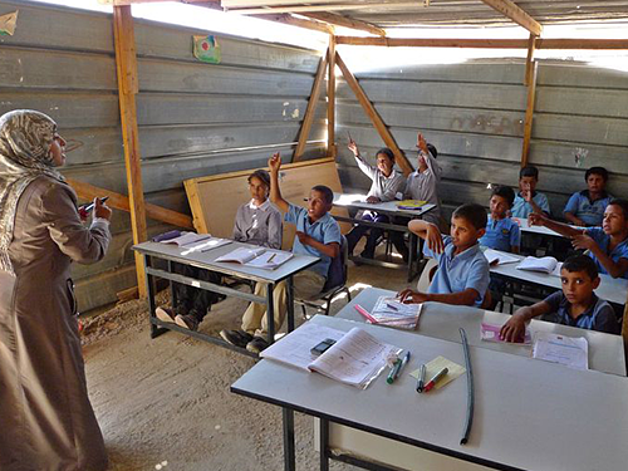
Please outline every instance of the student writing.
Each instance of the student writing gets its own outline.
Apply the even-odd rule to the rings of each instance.
[[[542,316],[551,322],[591,330],[595,330],[610,333],[618,333],[618,323],[613,309],[608,302],[600,299],[595,295],[594,291],[600,284],[597,268],[591,258],[583,255],[569,257],[564,263],[561,270],[561,278],[562,290],[552,294],[542,301],[533,305],[518,309],[515,313],[501,328],[500,335],[504,340],[511,342],[520,342],[524,336],[526,323],[536,317]]]
[[[489,284],[489,265],[480,248],[478,241],[484,234],[487,221],[486,211],[482,206],[475,204],[466,204],[457,208],[452,214],[450,236],[444,236],[435,224],[421,220],[413,220],[408,225],[410,230],[426,241],[424,245],[424,255],[438,259],[438,269],[426,294],[406,288],[398,294],[402,302],[415,303],[434,301],[450,304],[476,306],[482,306]]]

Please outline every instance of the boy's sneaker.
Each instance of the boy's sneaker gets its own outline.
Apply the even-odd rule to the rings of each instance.
[[[195,316],[191,314],[187,314],[183,315],[178,315],[175,317],[175,321],[178,326],[194,331],[198,329],[199,322]]]
[[[250,334],[242,330],[229,330],[225,329],[220,331],[219,336],[228,343],[237,347],[246,348],[248,343],[252,341],[254,337]]]
[[[173,323],[175,322],[175,318],[176,316],[172,309],[167,308],[157,307],[155,311],[155,314],[158,319],[163,322],[168,323]]]
[[[246,346],[247,351],[257,354],[261,353],[263,350],[269,346],[269,344],[265,338],[257,336],[255,336]]]

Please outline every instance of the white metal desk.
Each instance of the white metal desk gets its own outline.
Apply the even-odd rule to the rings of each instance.
[[[393,385],[388,385],[383,374],[367,390],[359,390],[314,373],[309,373],[264,359],[231,386],[232,392],[281,406],[284,414],[284,438],[285,470],[295,470],[293,412],[299,411],[320,419],[320,470],[328,471],[329,459],[335,459],[373,470],[409,469],[426,471],[477,470],[485,468],[505,470],[564,471],[586,470],[625,471],[628,458],[628,382],[626,378],[593,371],[580,371],[553,364],[483,348],[470,346],[475,379],[476,408],[469,444],[459,445],[466,412],[466,379],[462,376],[440,390],[421,395],[415,392],[416,381],[405,372]],[[441,355],[460,364],[464,364],[462,348],[459,343],[428,337],[418,334],[364,324],[364,328],[379,339],[412,352],[412,357],[404,372],[414,371],[421,364]],[[383,464],[350,455],[333,455],[329,445],[329,428],[330,422],[388,439],[389,443],[403,447],[395,462]],[[342,319],[316,316],[311,322],[348,331],[356,323]]]
[[[273,290],[278,283],[285,280],[287,284],[287,300],[288,308],[287,315],[288,331],[294,330],[293,275],[312,266],[318,262],[320,258],[303,255],[295,255],[275,270],[257,269],[232,263],[216,262],[217,258],[240,247],[260,248],[252,245],[235,242],[204,252],[194,252],[181,255],[186,250],[175,245],[152,242],[145,242],[132,247],[142,255],[144,260],[151,328],[151,337],[154,338],[168,330],[173,330],[247,354],[246,350],[233,346],[219,338],[182,328],[173,323],[162,323],[155,315],[156,308],[154,278],[160,278],[202,289],[267,305],[269,343],[273,343],[275,332]],[[193,266],[197,268],[256,282],[267,284],[266,297],[259,296],[216,284],[173,273],[172,262]],[[166,260],[167,270],[154,267],[154,259]]]
[[[411,219],[419,218],[436,207],[434,204],[426,204],[415,210],[401,209],[397,207],[396,201],[385,202],[381,203],[366,203],[366,196],[358,194],[346,194],[334,193],[334,206],[344,207],[348,209],[367,210],[383,214],[392,218],[399,217]],[[410,245],[407,269],[408,269],[408,282],[412,281],[418,273],[418,269],[420,258],[420,254],[418,254],[418,237],[409,230],[407,225],[402,225],[391,222],[387,223],[367,221],[355,218],[339,216],[333,216],[337,220],[404,233],[408,233]],[[363,263],[391,268],[400,268],[404,266],[396,263],[368,259],[352,255],[351,259]]]
[[[526,357],[530,357],[530,348],[518,344],[486,342],[481,340],[481,323],[485,322],[496,325],[503,325],[511,316],[507,314],[464,306],[455,306],[432,302],[423,303],[421,316],[417,330],[412,332],[427,336],[455,342],[459,341],[458,327],[465,328],[470,345]],[[589,367],[593,370],[625,376],[624,344],[621,336],[567,326],[533,319],[529,327],[531,333],[542,332],[554,333],[572,337],[585,337],[589,344]],[[393,296],[395,292],[376,288],[367,288],[337,313],[336,317],[363,323],[364,319],[354,307],[357,303],[370,312],[380,296]]]
[[[510,263],[490,267],[490,272],[501,277],[526,284],[561,290],[561,281],[559,277],[545,273],[525,270],[517,270],[518,263]],[[598,297],[618,306],[624,306],[627,300],[628,292],[628,279],[620,278],[614,278],[605,274],[600,274],[601,284],[595,291]],[[508,253],[508,255],[523,260],[525,257],[514,254]]]

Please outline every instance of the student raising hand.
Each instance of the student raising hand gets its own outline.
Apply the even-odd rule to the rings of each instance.
[[[280,153],[276,151],[268,161],[268,165],[271,170],[271,172],[278,172],[281,166],[281,160]]]
[[[350,137],[349,138],[348,148],[356,157],[359,155],[359,151],[357,143]]]
[[[581,234],[572,237],[572,246],[577,249],[589,250],[593,250],[597,245],[594,239],[588,235],[584,229]]]
[[[421,151],[427,154],[429,152],[428,150],[427,143],[422,134],[422,133],[419,132],[417,138],[417,148]]]

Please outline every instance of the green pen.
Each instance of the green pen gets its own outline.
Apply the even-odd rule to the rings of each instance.
[[[396,371],[401,367],[402,361],[401,359],[397,359],[392,366],[386,381],[387,381],[388,385],[393,383],[396,376]]]

